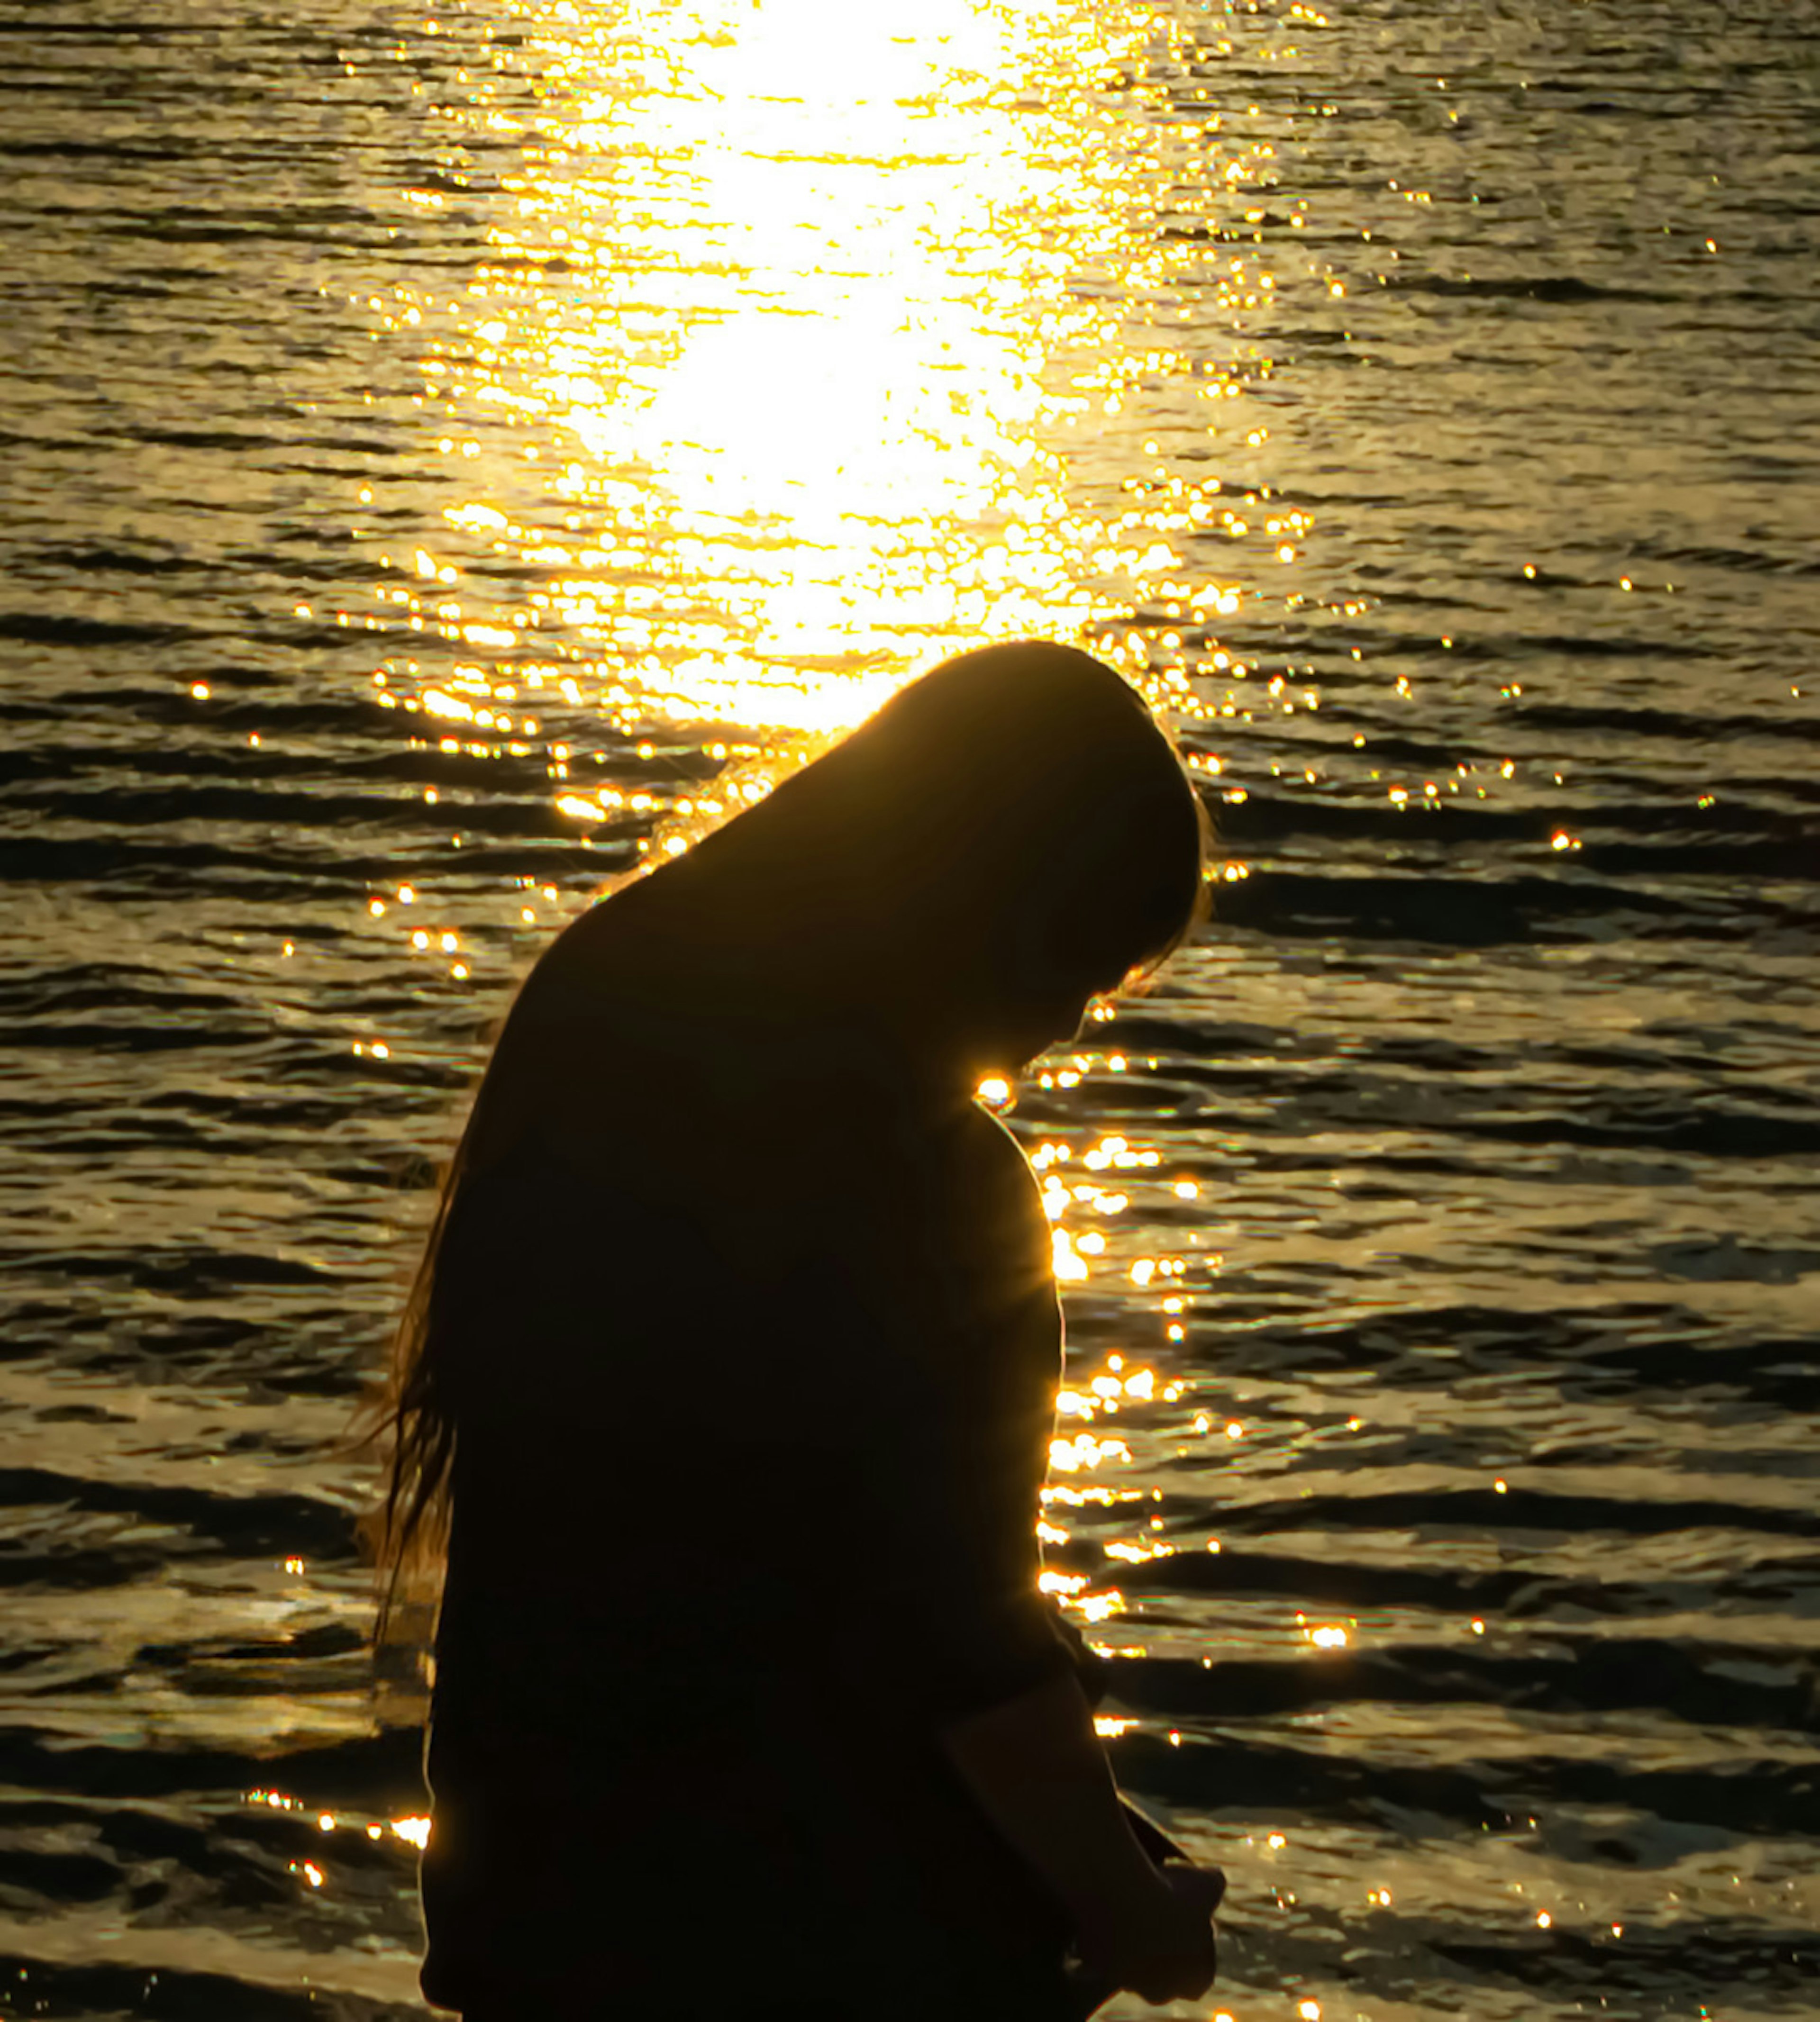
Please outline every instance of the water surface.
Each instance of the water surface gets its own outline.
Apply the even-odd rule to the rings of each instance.
[[[815,0],[495,5],[1,4],[0,867],[0,1245],[7,1299],[0,1464],[0,2009],[65,2017],[404,2017],[415,2001],[418,1681],[373,1657],[353,1523],[370,1477],[337,1444],[393,1309],[433,1170],[515,977],[574,911],[949,651],[1024,633],[1079,640],[1118,661],[1178,728],[1220,823],[1219,924],[1167,981],[1029,1077],[1011,1116],[1049,1189],[1072,1345],[1044,1530],[1053,1584],[1119,1663],[1107,1720],[1120,1774],[1230,1876],[1218,2011],[1248,2021],[1800,2015],[1813,2007],[1820,1522],[1815,1494],[1819,1024],[1814,1003],[1820,607],[1820,13],[1812,4],[1224,6],[934,0],[899,16]]]

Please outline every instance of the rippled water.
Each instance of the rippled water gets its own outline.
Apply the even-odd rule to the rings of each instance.
[[[1820,12],[1811,0],[1225,7],[1061,0],[481,5],[0,0],[0,1134],[5,1302],[0,1649],[0,2012],[72,2017],[404,2017],[415,2002],[415,1686],[374,1666],[351,1520],[368,1478],[335,1444],[385,1330],[437,1154],[515,973],[608,875],[700,818],[724,762],[774,764],[960,644],[1033,632],[1095,643],[1172,710],[1221,820],[1221,922],[1161,989],[1031,1079],[1014,1115],[1058,1208],[1072,1355],[1046,1524],[1053,1573],[1120,1663],[1116,1762],[1231,1878],[1218,2009],[1241,2020],[1797,2015],[1815,2008],[1820,1547],[1815,1410],[1820,1018],[1814,1006],[1820,610]]]

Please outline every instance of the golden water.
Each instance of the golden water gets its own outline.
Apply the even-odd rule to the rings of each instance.
[[[824,0],[706,4],[132,10],[0,6],[6,282],[0,835],[9,896],[0,973],[0,1255],[5,1263],[0,2003],[21,2014],[204,2013],[225,1975],[242,2015],[414,2013],[415,1687],[373,1662],[350,1520],[368,1480],[334,1445],[393,1308],[428,1176],[515,976],[612,876],[689,838],[945,653],[1020,633],[1084,641],[1136,679],[1179,734],[1220,823],[1219,920],[1160,988],[1039,1066],[1011,1112],[1051,1201],[1072,1345],[1043,1528],[1053,1586],[1120,1663],[1106,1723],[1120,1772],[1231,1877],[1219,2012],[1248,2021],[1806,2013],[1815,1954],[1815,597],[1820,389],[1811,338],[1820,20],[1812,6],[1266,7],[933,0],[901,19]]]

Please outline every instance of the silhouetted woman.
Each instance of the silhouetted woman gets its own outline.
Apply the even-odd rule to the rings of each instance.
[[[1103,1981],[1160,1999],[1201,1992],[1213,1970],[1208,1878],[1151,1866],[1125,1824],[1081,1680],[1095,1664],[1040,1592],[1036,1524],[1062,1357],[1047,1218],[1015,1141],[973,1099],[982,1073],[1014,1068],[1076,1030],[1088,1002],[1162,959],[1198,915],[1203,817],[1175,754],[1132,689],[1084,653],[1024,643],[961,655],[908,684],[857,732],[716,832],[576,920],[542,957],[518,995],[479,1090],[398,1341],[391,1553],[447,1548],[427,1761],[434,1822],[422,1870],[427,1998],[477,2022],[652,2022],[711,2013],[908,2022],[1057,2022],[1081,2010],[1062,1972],[1070,1940]]]

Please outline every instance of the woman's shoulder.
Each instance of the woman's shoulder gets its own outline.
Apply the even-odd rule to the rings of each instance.
[[[1016,1213],[1046,1225],[1040,1187],[1021,1144],[1007,1125],[978,1102],[969,1104],[958,1129],[967,1166],[979,1186],[1008,1213]]]
[[[1053,1298],[1052,1245],[1041,1192],[1019,1144],[1002,1122],[978,1105],[970,1105],[967,1114],[954,1119],[941,1166],[941,1183],[932,1226],[944,1252],[944,1270],[996,1307],[1009,1298],[1021,1302],[1034,1295]]]

